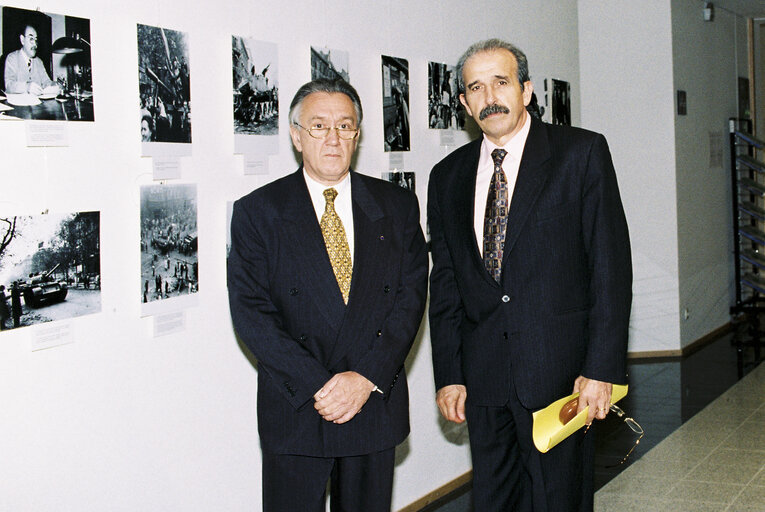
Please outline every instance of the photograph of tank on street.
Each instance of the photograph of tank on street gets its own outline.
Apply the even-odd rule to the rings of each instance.
[[[31,216],[0,216],[0,331],[101,312],[100,248],[100,212],[78,212],[63,214],[50,213]]]

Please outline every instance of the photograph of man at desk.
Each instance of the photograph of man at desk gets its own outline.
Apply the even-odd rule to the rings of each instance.
[[[3,29],[0,43],[0,118],[9,118],[78,121],[94,121],[90,42],[90,22],[86,19],[9,7],[0,7],[0,25]]]

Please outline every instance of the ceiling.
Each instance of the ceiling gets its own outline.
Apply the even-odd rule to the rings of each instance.
[[[722,8],[744,17],[749,18],[765,18],[765,1],[761,0],[713,0],[711,3],[716,7]]]

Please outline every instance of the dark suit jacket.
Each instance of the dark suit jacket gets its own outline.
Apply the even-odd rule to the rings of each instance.
[[[484,268],[474,233],[475,180],[481,142],[480,138],[454,151],[434,167],[429,182],[428,213],[433,261],[429,310],[436,389],[451,384],[466,384],[469,401],[475,405],[500,406],[507,402],[510,378],[514,383],[522,405],[535,410],[570,392],[577,375],[614,383],[625,383],[625,366],[632,279],[629,237],[610,154],[604,136],[580,129],[550,125],[532,119],[509,212],[501,284],[497,284]]]
[[[403,364],[420,325],[426,296],[428,260],[419,220],[419,207],[415,194],[390,183],[352,172],[351,181],[354,227],[353,278],[347,307],[336,282],[301,168],[296,172],[250,193],[235,203],[231,222],[232,242],[228,265],[228,285],[231,312],[237,335],[258,360],[258,422],[262,448],[270,453],[332,457],[365,454],[396,446],[408,435],[408,393]],[[384,391],[384,395],[374,392],[357,416],[341,426],[322,419],[313,406],[313,396],[333,374],[351,370],[360,373]]]

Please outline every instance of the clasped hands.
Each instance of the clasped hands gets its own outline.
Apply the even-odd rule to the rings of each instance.
[[[609,410],[613,384],[586,378],[580,375],[574,382],[573,393],[580,392],[577,413],[589,406],[586,424],[590,425],[594,419],[604,420]],[[443,417],[448,420],[457,423],[465,422],[465,402],[467,395],[466,387],[462,385],[447,385],[438,390],[436,397],[436,403]]]
[[[361,409],[367,401],[375,386],[372,382],[357,372],[348,371],[336,374],[317,391],[314,396],[315,402],[314,407],[325,420],[340,424],[350,421]]]

